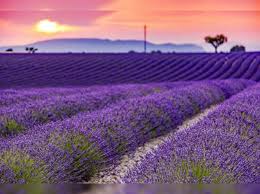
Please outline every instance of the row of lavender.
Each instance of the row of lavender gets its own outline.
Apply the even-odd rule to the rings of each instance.
[[[91,86],[93,87],[83,87],[63,88],[59,88],[55,87],[51,88],[36,88],[16,89],[9,89],[1,90],[0,97],[0,107],[7,106],[14,104],[15,104],[28,101],[45,99],[51,96],[62,96],[69,95],[77,93],[87,93],[97,91],[97,90],[102,88],[101,86],[97,87],[96,86]]]
[[[122,101],[114,105],[97,111],[87,112],[83,112],[71,118],[33,127],[18,136],[2,138],[0,146],[1,153],[0,166],[0,182],[5,183],[28,183],[47,182],[51,183],[56,182],[79,182],[86,181],[98,171],[112,164],[116,164],[125,153],[133,151],[151,139],[172,131],[185,120],[211,105],[222,101],[241,91],[245,88],[254,83],[244,80],[227,80],[225,81],[213,81],[197,82],[190,85],[184,84],[184,87],[177,87],[161,93],[152,94],[147,96],[134,98]]]
[[[260,81],[260,53],[237,53],[229,54],[225,53],[215,54],[199,53],[201,54],[163,54],[159,55],[131,54],[88,54],[82,55],[74,54],[61,54],[57,55],[53,54],[17,55],[0,55],[0,87],[23,86],[46,86],[89,85],[99,84],[144,83],[187,80],[197,80],[226,79],[235,78],[248,79]]]
[[[0,104],[3,105],[0,111],[0,135],[5,136],[14,135],[27,129],[29,129],[36,125],[40,125],[46,123],[54,121],[66,119],[81,112],[89,112],[109,106],[123,100],[144,96],[155,93],[159,93],[171,89],[194,84],[191,82],[179,82],[177,83],[168,83],[144,85],[124,85],[82,88],[78,88],[56,89],[52,88],[46,89],[35,89],[18,91],[16,90],[4,90],[0,96]]]
[[[260,142],[260,84],[255,85],[257,86],[252,87],[224,102],[204,119],[194,126],[174,134],[153,153],[149,153],[141,163],[127,173],[123,181],[129,183],[220,183],[260,183],[260,174],[259,170],[260,162],[259,158]]]

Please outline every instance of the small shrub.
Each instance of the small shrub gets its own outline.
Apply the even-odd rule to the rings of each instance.
[[[74,176],[84,176],[84,179],[87,180],[97,172],[99,167],[100,167],[101,161],[102,163],[105,158],[103,152],[95,145],[88,140],[87,137],[82,134],[77,133],[77,134],[72,132],[70,133],[63,134],[56,131],[51,134],[51,135],[49,139],[49,142],[55,145],[66,152],[70,158],[72,163],[70,166],[71,169],[66,169],[67,172],[70,172],[70,176],[74,179],[78,178]],[[78,169],[84,169],[83,175],[73,175],[73,172],[77,170]]]

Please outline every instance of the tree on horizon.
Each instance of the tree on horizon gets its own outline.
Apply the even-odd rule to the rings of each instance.
[[[11,52],[15,51],[11,48],[9,48],[5,50],[7,51],[5,52]]]
[[[30,53],[34,53],[39,49],[32,47],[26,47],[25,50]]]
[[[246,50],[245,46],[241,45],[236,45],[232,47],[230,51],[231,52],[246,52]]]
[[[215,49],[215,53],[218,53],[218,47],[223,44],[227,42],[228,40],[228,39],[225,35],[221,34],[217,35],[215,37],[207,36],[205,38],[206,43],[207,43],[211,44],[214,48]]]

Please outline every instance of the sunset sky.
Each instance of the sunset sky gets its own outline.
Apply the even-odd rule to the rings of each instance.
[[[0,0],[0,46],[9,45],[15,45],[29,43],[41,40],[56,38],[76,38],[80,37],[93,38],[128,39],[143,39],[143,26],[145,23],[148,27],[148,40],[157,43],[169,42],[176,43],[194,43],[202,45],[208,50],[203,38],[208,35],[215,35],[219,33],[225,34],[229,39],[229,44],[221,49],[228,49],[235,44],[242,44],[246,46],[248,50],[260,50],[260,0]]]

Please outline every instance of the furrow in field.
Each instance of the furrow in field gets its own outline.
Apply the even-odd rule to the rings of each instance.
[[[152,140],[146,143],[142,146],[138,148],[137,148],[135,152],[124,155],[119,165],[113,166],[108,167],[108,168],[103,170],[97,174],[93,177],[91,179],[88,183],[93,184],[103,184],[120,183],[124,183],[122,180],[123,177],[126,176],[127,172],[133,168],[137,165],[140,164],[141,160],[143,160],[147,154],[152,152],[157,149],[160,145],[164,143],[176,132],[184,130],[193,126],[206,117],[209,113],[214,111],[218,105],[212,105],[212,106],[208,108],[202,112],[185,121],[182,125],[178,126],[175,130],[165,135]]]

